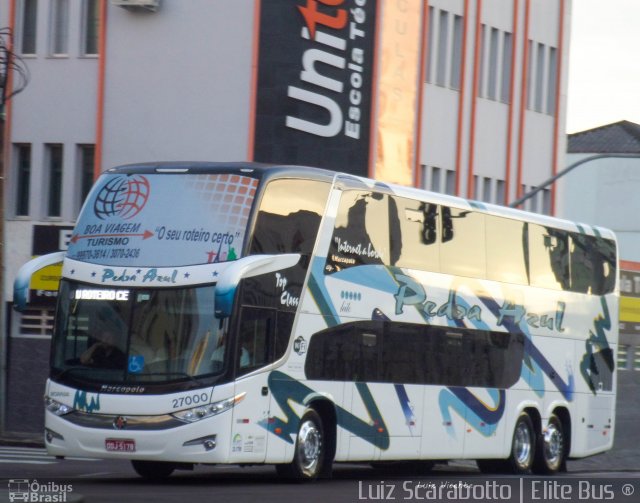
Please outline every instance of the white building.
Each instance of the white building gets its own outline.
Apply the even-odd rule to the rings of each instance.
[[[6,431],[40,431],[40,423],[26,424],[16,408],[8,406],[16,396],[37,393],[46,372],[52,305],[44,287],[41,304],[26,317],[11,312],[13,273],[33,255],[61,249],[93,176],[101,170],[122,163],[162,160],[255,160],[317,165],[477,199],[505,204],[553,175],[564,164],[566,96],[571,0],[349,0],[337,1],[307,0],[0,0],[0,25],[13,27],[15,50],[27,64],[31,77],[26,89],[12,100],[6,110],[3,305],[10,334],[0,333],[3,343],[0,358],[13,363],[0,378],[24,383],[9,394],[0,412]],[[547,189],[525,206],[534,211],[554,213],[556,197]],[[20,362],[33,358],[41,359],[39,375],[20,375]],[[33,412],[42,406],[35,400]]]
[[[620,337],[618,349],[618,370],[635,372],[619,372],[619,382],[623,390],[625,386],[635,397],[640,386],[640,223],[637,216],[640,212],[640,200],[637,196],[640,186],[640,125],[627,121],[621,121],[569,135],[567,166],[581,162],[558,181],[558,216],[568,219],[609,228],[615,231],[618,240],[620,260]]]

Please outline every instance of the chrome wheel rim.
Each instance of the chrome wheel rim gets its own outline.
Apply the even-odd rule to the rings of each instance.
[[[514,457],[519,466],[523,468],[528,468],[530,464],[532,452],[532,444],[530,431],[526,423],[520,422],[517,426],[514,437]]]
[[[301,425],[298,436],[298,457],[302,471],[307,475],[313,475],[316,473],[320,459],[322,443],[321,433],[313,421],[308,420]]]
[[[544,453],[546,462],[550,468],[555,469],[560,463],[562,459],[564,444],[562,433],[556,424],[550,423],[546,429],[544,435]]]

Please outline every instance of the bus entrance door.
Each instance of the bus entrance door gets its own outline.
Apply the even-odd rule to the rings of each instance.
[[[266,458],[268,435],[267,428],[271,399],[268,387],[268,371],[259,371],[273,360],[273,342],[277,310],[272,309],[244,306],[240,312],[238,335],[238,346],[236,350],[237,377],[236,384],[236,396],[244,393],[244,399],[236,405],[233,410],[231,457],[234,462],[264,462]]]

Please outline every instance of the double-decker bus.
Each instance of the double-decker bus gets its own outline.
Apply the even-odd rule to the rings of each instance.
[[[131,165],[108,170],[97,180],[82,209],[67,252],[37,258],[19,271],[13,300],[19,308],[27,304],[29,274],[47,264],[63,261],[46,394],[45,442],[50,455],[129,459],[140,476],[159,478],[199,463],[274,464],[281,475],[301,479],[329,477],[334,462],[364,462],[426,469],[439,460],[474,459],[482,471],[554,473],[565,469],[566,460],[603,452],[613,445],[616,381],[614,369],[618,321],[617,251],[614,233],[605,229],[313,168],[236,163],[161,163]]]

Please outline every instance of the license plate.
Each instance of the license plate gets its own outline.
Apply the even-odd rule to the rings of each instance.
[[[105,439],[105,447],[107,451],[114,452],[136,452],[135,440],[131,439]]]

